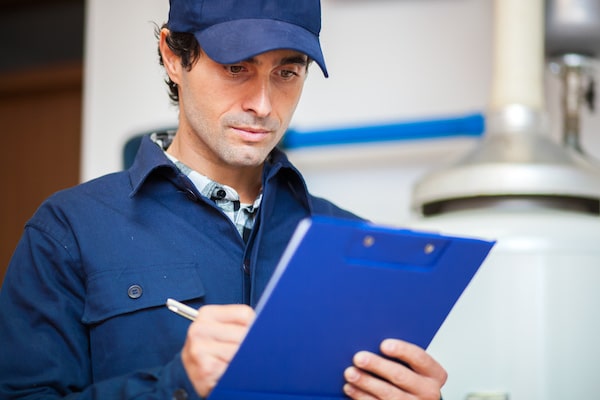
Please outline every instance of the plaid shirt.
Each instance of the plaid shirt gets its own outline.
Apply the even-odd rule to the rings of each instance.
[[[202,195],[214,201],[217,206],[223,211],[234,224],[244,241],[246,242],[254,225],[258,209],[262,199],[262,193],[258,195],[253,204],[246,204],[240,203],[239,196],[236,190],[226,185],[220,184],[193,170],[169,154],[165,153],[168,158],[172,160],[182,173],[188,177]]]

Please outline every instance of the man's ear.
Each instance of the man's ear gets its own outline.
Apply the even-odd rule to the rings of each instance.
[[[180,81],[182,68],[181,61],[180,57],[178,56],[171,50],[166,41],[167,37],[169,34],[169,30],[163,27],[160,32],[159,47],[162,57],[163,64],[166,71],[171,81],[179,85]]]

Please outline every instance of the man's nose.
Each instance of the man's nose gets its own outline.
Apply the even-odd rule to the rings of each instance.
[[[247,96],[245,98],[242,106],[245,111],[253,112],[257,117],[268,117],[272,110],[272,105],[271,98],[272,92],[271,83],[268,78],[255,79],[248,88]]]

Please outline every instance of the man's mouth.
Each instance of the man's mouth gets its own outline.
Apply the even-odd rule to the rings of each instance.
[[[248,132],[254,134],[265,134],[269,133],[269,130],[264,128],[255,127],[237,126],[236,126],[232,128],[239,131],[241,131]]]
[[[233,126],[232,129],[243,138],[243,140],[250,142],[257,142],[261,141],[271,133],[271,131],[267,129],[257,127],[243,126]]]

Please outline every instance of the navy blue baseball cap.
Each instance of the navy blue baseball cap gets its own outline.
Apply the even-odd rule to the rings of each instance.
[[[204,52],[213,60],[222,64],[230,64],[242,61],[271,50],[284,49],[294,50],[305,54],[317,63],[327,78],[328,74],[321,49],[319,37],[321,26],[321,13],[320,0],[170,0],[169,19],[167,25],[172,32],[185,32],[194,34]]]

